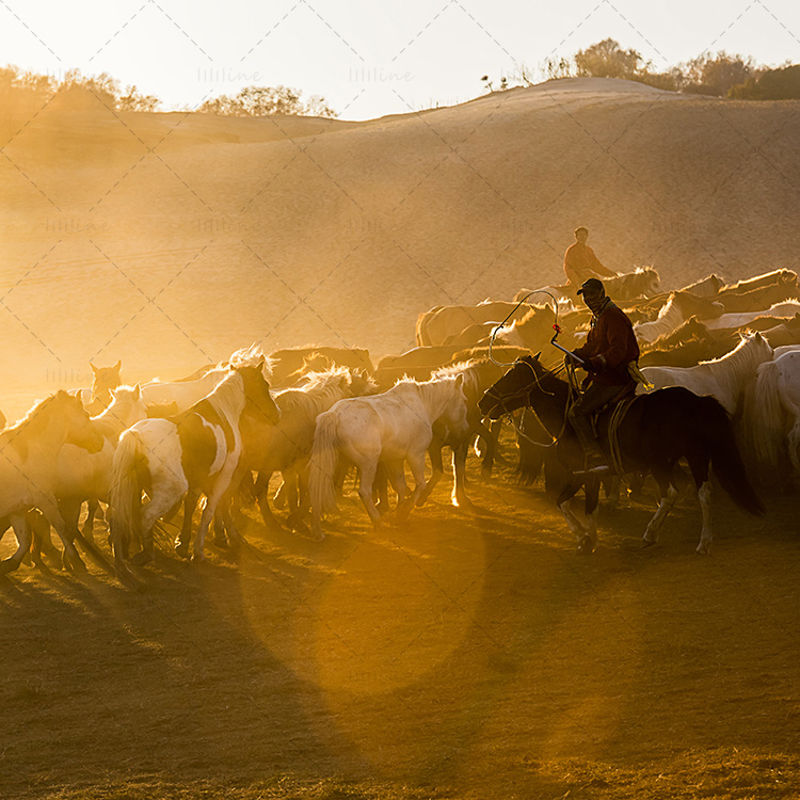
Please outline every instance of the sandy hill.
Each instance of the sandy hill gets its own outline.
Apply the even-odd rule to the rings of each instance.
[[[511,296],[520,286],[559,280],[561,257],[576,224],[588,225],[597,255],[614,269],[652,262],[671,285],[717,270],[732,280],[780,265],[797,266],[795,246],[800,159],[795,136],[800,102],[748,103],[682,96],[623,81],[586,79],[558,81],[491,95],[458,106],[358,123],[313,119],[227,119],[195,114],[113,114],[102,106],[73,113],[52,103],[34,114],[11,113],[0,126],[3,139],[0,280],[0,368],[6,395],[86,380],[88,359],[108,364],[122,357],[127,378],[178,374],[256,339],[267,348],[314,343],[365,345],[375,354],[400,351],[412,343],[416,314],[432,305]]]

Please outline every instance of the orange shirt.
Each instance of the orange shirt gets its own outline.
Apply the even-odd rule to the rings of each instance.
[[[587,279],[600,276],[610,277],[615,275],[600,262],[590,246],[576,241],[566,251],[564,257],[564,270],[568,283],[574,286],[579,286]]]

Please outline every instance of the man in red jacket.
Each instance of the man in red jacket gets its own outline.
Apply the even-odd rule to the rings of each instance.
[[[592,430],[590,415],[622,393],[627,388],[632,390],[635,382],[628,369],[629,362],[636,362],[639,357],[639,348],[631,322],[623,311],[606,295],[603,283],[594,277],[584,282],[578,291],[593,314],[590,330],[585,344],[574,351],[574,355],[582,360],[582,365],[589,373],[585,383],[585,391],[569,412],[570,421],[587,456],[587,469],[596,469],[606,466],[605,459]]]
[[[563,267],[568,284],[573,287],[580,285],[589,278],[599,276],[612,277],[617,274],[604,266],[597,257],[592,248],[587,245],[588,231],[586,227],[582,226],[575,229],[574,233],[576,241],[565,251]]]

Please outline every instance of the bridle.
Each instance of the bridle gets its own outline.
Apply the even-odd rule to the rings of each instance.
[[[556,445],[565,431],[568,421],[569,411],[573,403],[572,399],[574,391],[572,372],[567,373],[571,376],[569,382],[570,392],[565,408],[560,429],[556,436],[550,435],[552,440],[549,444],[544,444],[534,439],[522,431],[513,415],[513,411],[518,409],[508,409],[507,403],[525,396],[529,397],[534,387],[538,388],[543,394],[555,397],[555,392],[546,390],[542,385],[540,376],[529,362],[523,358],[518,358],[512,365],[525,364],[531,371],[533,379],[522,388],[510,394],[502,396],[498,393],[494,386],[489,388],[484,394],[494,401],[493,409],[499,408],[503,415],[508,415],[518,436],[539,447],[548,448]],[[529,401],[523,407],[531,408],[534,414],[539,418]],[[545,431],[549,433],[546,427],[542,424]]]

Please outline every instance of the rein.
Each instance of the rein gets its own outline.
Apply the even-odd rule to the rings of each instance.
[[[577,388],[575,384],[574,367],[567,367],[569,389],[569,393],[560,429],[555,437],[542,423],[542,426],[551,438],[551,443],[544,444],[534,439],[522,431],[513,415],[513,411],[507,409],[506,402],[520,397],[529,396],[535,385],[543,394],[554,397],[556,393],[548,391],[542,386],[540,377],[532,366],[526,361],[520,359],[512,364],[524,363],[531,371],[534,378],[521,389],[509,395],[501,397],[492,386],[485,394],[494,400],[504,414],[508,415],[518,436],[532,444],[544,448],[550,448],[557,444],[567,427],[569,414]],[[539,418],[529,401],[526,405]],[[561,366],[558,370],[553,371],[554,376],[566,367]]]

